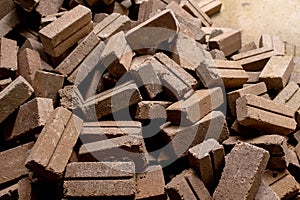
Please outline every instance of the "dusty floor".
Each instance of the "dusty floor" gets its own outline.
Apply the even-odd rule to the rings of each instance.
[[[296,51],[297,55],[300,56],[300,0],[221,0],[223,4],[221,12],[213,17],[214,27],[225,27],[238,28],[243,30],[243,43],[253,41],[258,42],[260,35],[264,33],[274,35],[279,35],[281,39],[289,43],[295,44],[297,46]]]

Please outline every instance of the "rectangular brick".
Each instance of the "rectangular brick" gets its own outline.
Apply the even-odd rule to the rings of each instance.
[[[2,18],[0,20],[0,37],[4,37],[7,34],[12,30],[26,19],[27,18],[23,15],[21,14],[20,16],[20,12],[17,11],[17,8],[13,8],[9,13]]]
[[[81,108],[84,102],[84,100],[78,88],[74,85],[68,85],[58,91],[60,99],[60,106],[61,106],[70,110],[76,111],[74,110]]]
[[[247,83],[251,83],[249,84],[253,83],[257,83],[261,81],[259,81],[259,76],[261,72],[261,71],[256,72],[248,71],[247,72],[247,73],[249,77],[249,80],[248,78]]]
[[[253,128],[274,134],[274,133],[282,135],[288,135],[296,129],[296,122],[294,118],[295,110],[292,108],[279,103],[273,102],[275,101],[265,99],[254,95],[249,94],[239,98],[236,103],[237,105],[237,119],[240,124],[248,127]]]
[[[250,41],[252,42],[249,42],[245,44],[243,44],[241,48],[238,52],[238,54],[247,52],[253,50],[257,49],[257,47],[254,41]]]
[[[157,1],[143,1],[139,6],[138,16],[138,20],[137,21],[141,23],[145,21],[155,14],[156,14],[160,11],[164,9],[165,9],[166,5],[163,1],[159,0]]]
[[[68,198],[98,197],[107,198],[132,198],[135,194],[136,186],[134,174],[135,168],[134,163],[130,162],[77,162],[68,164],[66,171],[65,180],[63,185],[65,192],[64,196]]]
[[[69,159],[73,150],[73,148],[76,143],[83,123],[81,119],[74,115],[69,111],[62,107],[58,107],[52,112],[48,118],[44,127],[40,134],[25,163],[28,168],[34,171],[37,176],[43,179],[50,180],[56,179],[62,176]]]
[[[0,80],[0,91],[4,90],[12,81],[12,79],[11,78],[8,78]]]
[[[260,49],[262,47],[266,47],[273,48],[273,40],[271,35],[266,34],[262,34],[259,40],[259,45]]]
[[[195,123],[201,119],[210,112],[217,108],[224,103],[222,92],[220,88],[213,88],[211,89],[206,89],[198,90],[191,96],[185,100],[181,100],[173,104],[167,108],[167,114],[168,120],[177,125],[190,125]]]
[[[237,144],[229,154],[225,158],[225,167],[224,167],[221,179],[212,197],[217,200],[222,199],[226,196],[226,198],[235,199],[253,199],[258,191],[261,180],[261,178],[267,164],[269,157],[269,153],[265,150],[243,142]],[[244,175],[247,174],[247,176]],[[240,186],[243,185],[243,187]]]
[[[31,85],[21,76],[19,76],[2,91],[0,93],[0,112],[1,114],[0,119],[0,123],[2,122],[20,106],[27,100],[28,100],[33,93],[34,91]]]
[[[220,12],[222,6],[222,2],[218,0],[203,0],[199,2],[198,5],[201,9],[202,10],[209,16],[211,16],[219,12]]]
[[[5,199],[9,200],[14,199],[18,199],[18,184],[13,184],[15,185],[12,185],[6,188],[2,189],[0,189],[0,199],[7,200]]]
[[[1,54],[0,63],[0,71],[2,75],[0,76],[6,75],[4,74],[10,75],[12,71],[13,72],[17,71],[18,69],[17,55],[18,49],[17,42],[13,40],[2,37],[0,43],[0,56]]]
[[[270,185],[270,186],[274,191],[280,199],[285,200],[291,199],[297,196],[300,189],[300,185],[299,184],[294,178],[294,177],[289,174],[279,179],[274,183]]]
[[[34,9],[39,2],[41,0],[13,0],[16,4],[20,5],[25,11],[30,12]]]
[[[255,200],[271,200],[269,199],[276,200],[280,200],[279,198],[273,190],[272,188],[267,185],[262,181],[260,185],[257,193],[254,199]]]
[[[8,183],[8,182],[16,180],[28,174],[29,170],[25,167],[24,163],[33,145],[33,142],[32,142],[4,151],[0,152],[0,184]]]
[[[172,104],[172,102],[162,101],[142,101],[138,103],[135,118],[139,120],[165,119],[166,119],[166,108]]]
[[[50,1],[50,2],[47,0],[40,0],[40,1],[37,7],[36,6],[36,10],[41,16],[45,16],[57,13],[62,5],[64,1],[62,0],[58,0]]]
[[[300,61],[299,57],[294,57],[294,68],[292,72],[289,80],[290,82],[294,82],[298,84],[299,86],[300,84]]]
[[[283,89],[285,85],[286,85],[291,74],[293,69],[293,58],[289,56],[283,56],[285,57],[279,56],[272,56],[271,58],[266,65],[259,76],[260,80],[264,81],[269,89],[279,90]]]
[[[297,111],[300,107],[300,89],[298,85],[294,82],[289,82],[273,100],[273,101],[284,104],[291,107],[295,108]]]
[[[27,177],[20,180],[17,185],[18,185],[18,200],[29,200],[36,199],[37,197],[37,193],[36,189],[32,187],[32,182],[29,177]]]

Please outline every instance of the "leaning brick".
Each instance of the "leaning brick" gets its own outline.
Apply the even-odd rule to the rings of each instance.
[[[284,104],[291,107],[295,108],[297,111],[300,107],[300,89],[298,85],[294,82],[289,82],[273,100],[273,101]]]
[[[0,61],[0,71],[2,75],[1,76],[4,74],[10,75],[11,73],[17,71],[18,69],[17,55],[18,49],[17,42],[13,40],[2,37],[0,43],[0,56],[1,54]]]

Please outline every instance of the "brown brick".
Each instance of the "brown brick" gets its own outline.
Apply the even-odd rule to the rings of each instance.
[[[0,88],[1,90],[0,91],[4,90],[12,81],[12,79],[11,78],[8,78],[0,80]]]
[[[6,140],[9,140],[14,139],[18,137],[23,136],[27,133],[31,132],[38,129],[45,125],[45,123],[50,114],[54,109],[53,108],[53,103],[52,99],[44,98],[36,98],[22,105],[19,110],[17,116],[13,129],[10,135],[5,136]]]
[[[230,154],[225,157],[225,166],[222,175],[221,179],[213,195],[213,199],[224,199],[224,197],[231,199],[253,199],[258,191],[261,180],[262,174],[267,164],[269,157],[269,153],[263,149],[254,146],[246,143],[241,142],[236,145],[233,149]]]
[[[21,200],[32,200],[37,199],[37,191],[32,187],[32,183],[29,177],[28,177],[21,179],[18,183],[18,199]]]
[[[59,90],[60,104],[61,106],[70,110],[74,110],[83,105],[84,101],[82,96],[81,95],[80,91],[78,89],[75,85],[69,85],[67,86],[66,86],[62,89]]]
[[[195,93],[190,97],[188,99],[179,101],[173,104],[167,108],[167,112],[168,120],[170,120],[173,124],[180,125],[178,124],[185,125],[190,125],[197,122],[210,112],[217,108],[224,103],[222,92],[223,91],[219,88],[214,88],[210,89],[204,89],[195,91]]]
[[[83,106],[83,111],[85,114],[87,118],[92,119],[98,118],[98,119],[111,113],[119,111],[124,108],[128,108],[127,107],[139,102],[143,99],[142,98],[137,87],[135,83],[131,81],[128,82],[111,89],[98,94],[93,98],[88,99]],[[122,99],[122,101],[118,100]]]
[[[110,198],[108,197],[120,198],[124,197],[131,198],[135,195],[136,185],[134,175],[135,168],[134,163],[128,162],[77,162],[68,164],[66,171],[65,180],[63,185],[65,192],[64,196],[69,198],[80,197],[95,197]]]
[[[15,185],[12,185],[6,188],[0,190],[0,199],[7,200],[5,199],[9,200],[14,199],[18,199],[18,184],[13,184]]]
[[[119,13],[125,16],[128,16],[129,14],[129,9],[125,7],[120,3],[115,1],[114,4],[113,12],[115,13]]]
[[[52,180],[61,177],[64,171],[80,132],[83,123],[81,119],[74,115],[69,111],[62,107],[58,107],[51,113],[47,120],[45,125],[29,155],[26,161],[26,167],[30,168],[38,176],[45,179]]]
[[[253,50],[257,49],[257,47],[255,43],[256,42],[251,41],[253,42],[249,42],[245,44],[244,44],[238,52],[239,53],[243,53]]]
[[[49,59],[48,58],[46,54],[43,49],[42,43],[41,43],[36,39],[31,38],[27,38],[26,40],[20,48],[19,50],[20,52],[27,48],[31,49],[38,52],[39,53],[42,60],[41,61],[43,69],[49,70],[43,66],[46,60],[48,62]],[[53,70],[52,67],[51,67],[49,71],[52,71]]]
[[[13,1],[9,0],[3,0],[2,2],[1,0],[0,7],[1,7],[0,12],[0,19],[4,17],[6,15],[12,10],[16,7],[16,5]]]
[[[2,74],[8,73],[9,76],[9,71],[10,72],[13,72],[18,70],[17,54],[18,50],[17,42],[13,40],[2,37],[0,43],[0,52],[1,56],[0,61],[0,70],[1,74]]]
[[[33,10],[39,2],[41,0],[14,0],[15,3],[20,5],[25,11],[29,12]]]
[[[289,148],[286,155],[286,159],[288,164],[288,169],[291,174],[291,176],[292,174],[299,183],[300,173],[300,165],[297,155],[295,151],[295,147],[293,146],[289,146]]]
[[[255,200],[279,200],[279,198],[273,190],[273,189],[268,186],[262,181],[260,185],[257,193],[254,199]]]
[[[145,21],[155,14],[156,14],[160,11],[164,9],[165,9],[166,5],[163,1],[159,0],[154,0],[156,1],[144,1],[139,5],[138,18],[138,22],[142,23],[143,22]]]
[[[27,157],[29,152],[33,145],[33,142],[31,142],[26,144],[4,151],[0,152],[0,184],[6,183],[11,181],[16,180],[23,176],[28,174],[28,171],[25,166],[24,163]]]
[[[211,16],[219,12],[220,12],[222,6],[222,2],[218,0],[203,0],[198,3],[198,5],[201,9],[202,10],[209,16]]]
[[[285,54],[285,45],[284,43],[279,36],[272,36],[273,46],[275,53],[276,56],[284,56]]]
[[[292,108],[276,102],[269,100],[253,95],[249,94],[239,98],[236,103],[237,105],[237,119],[240,124],[248,127],[253,128],[274,134],[274,133],[282,135],[288,135],[296,129],[296,123],[294,118],[295,110]]]
[[[293,58],[288,56],[283,56],[285,57],[279,56],[272,56],[270,60],[268,62],[259,76],[260,80],[264,81],[269,89],[279,90],[283,89],[285,85],[286,85],[291,74],[293,69]]]
[[[249,80],[248,78],[247,83],[251,83],[250,84],[261,82],[259,80],[259,76],[261,72],[261,71],[256,72],[248,71],[247,72],[247,73],[249,77]]]
[[[55,71],[65,76],[66,77],[72,73],[79,65],[84,59],[95,47],[99,42],[99,40],[93,32],[92,32],[69,54],[59,65],[59,66],[55,68]]]
[[[170,106],[172,104],[171,102],[161,101],[142,101],[138,103],[135,118],[139,120],[156,119],[166,119],[167,115],[166,114],[166,107]]]
[[[184,171],[180,174],[175,177],[167,184],[165,188],[169,198],[172,199],[176,200],[183,199],[188,199],[211,200],[212,198],[208,191],[205,187],[204,183],[198,178],[196,172],[192,171],[194,170],[189,169]]]
[[[4,90],[0,92],[0,112],[1,114],[0,119],[0,123],[2,122],[20,106],[32,95],[34,91],[31,85],[21,76],[20,76],[7,86]]]
[[[292,107],[298,110],[300,107],[300,89],[298,85],[294,82],[289,82],[273,100],[273,101],[284,104],[288,106]]]
[[[236,101],[238,98],[243,96],[247,94],[251,94],[259,96],[261,96],[267,93],[267,88],[265,83],[263,82],[255,84],[254,84],[250,86],[233,91],[228,93],[227,95],[227,99],[230,111],[233,116],[236,116]]]
[[[210,51],[210,53],[213,59],[222,60],[226,60],[225,54],[221,51],[217,49],[214,49]]]
[[[38,97],[49,98],[53,100],[55,102],[57,99],[59,90],[62,89],[64,82],[64,77],[61,75],[49,72],[41,71],[37,71],[33,82],[33,87],[35,91],[35,96]]]
[[[41,59],[39,54],[37,51],[26,48],[18,54],[18,74],[22,76],[31,84],[33,84],[33,82],[36,72],[37,71],[42,69]]]
[[[228,56],[238,51],[241,47],[242,46],[241,41],[241,31],[237,30],[231,30],[233,31],[224,32],[224,33],[212,38],[212,39],[209,40],[209,47],[212,49],[218,49],[224,52],[225,56]]]
[[[40,0],[40,1],[37,7],[36,6],[36,10],[41,16],[45,16],[57,13],[62,5],[64,1],[62,0],[46,1],[48,0]]]
[[[270,185],[270,186],[278,196],[280,199],[285,200],[291,199],[294,197],[296,197],[300,189],[300,186],[298,182],[289,174],[279,179],[274,183]]]
[[[13,8],[9,13],[2,18],[0,20],[0,37],[4,37],[7,34],[17,26],[23,22],[26,18],[24,15],[20,15],[20,12],[18,12],[17,8]]]
[[[165,183],[164,176],[162,168],[160,165],[153,165],[155,166],[150,166],[146,168],[145,172],[136,174],[136,182],[137,186],[136,197],[134,198],[138,199],[136,200],[154,198],[158,200],[162,200],[166,198],[165,195],[165,189],[164,191]]]

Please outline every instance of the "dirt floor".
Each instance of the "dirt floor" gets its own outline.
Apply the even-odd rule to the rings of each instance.
[[[243,43],[253,41],[258,42],[260,35],[264,33],[274,35],[279,35],[281,39],[289,43],[297,45],[296,50],[297,56],[300,56],[300,0],[221,0],[223,3],[222,9],[220,13],[212,17],[215,27],[226,27],[237,28],[243,30]]]

